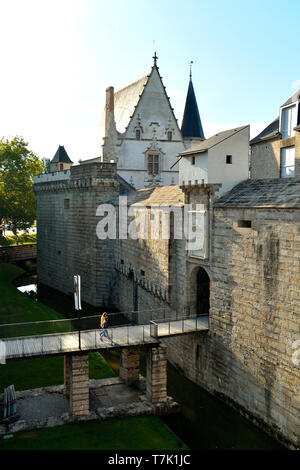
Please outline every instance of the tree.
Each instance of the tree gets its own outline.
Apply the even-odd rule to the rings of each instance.
[[[33,191],[33,177],[37,174],[42,173],[44,169],[42,164],[37,155],[28,149],[28,144],[19,135],[10,140],[0,139],[0,222],[9,223],[13,232],[17,236],[17,230],[26,228],[33,223],[36,217],[36,206],[35,195]]]
[[[50,173],[50,159],[48,158],[43,158],[42,161],[43,166],[45,174],[46,173]]]

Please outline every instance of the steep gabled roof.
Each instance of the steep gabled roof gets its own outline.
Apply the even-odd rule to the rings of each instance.
[[[170,109],[176,123],[179,133],[180,131],[174,112],[162,81],[162,78],[159,73],[159,67],[157,66],[155,61],[154,65],[152,66],[150,74],[147,75],[129,85],[114,93],[114,115],[117,131],[120,133],[124,133],[129,125],[131,120],[134,116],[140,100],[144,92],[148,82],[153,73],[156,72],[158,76],[163,90],[170,107]],[[105,135],[105,108],[104,106],[99,123],[100,133],[101,140]]]
[[[180,156],[187,156],[191,154],[197,153],[201,153],[205,152],[213,147],[218,144],[230,137],[244,129],[248,127],[248,125],[244,126],[243,126],[233,129],[224,131],[217,134],[213,136],[198,143],[187,150],[181,153]]]
[[[182,123],[181,130],[183,138],[189,138],[196,137],[204,139],[204,134],[200,117],[197,103],[192,81],[191,77],[190,79],[185,106]]]
[[[70,159],[64,147],[65,146],[59,146],[57,151],[55,154],[55,155],[51,161],[51,163],[58,163],[56,162],[65,163],[73,163]]]

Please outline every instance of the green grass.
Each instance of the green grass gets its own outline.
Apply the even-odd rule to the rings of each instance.
[[[13,438],[6,440],[0,439],[0,450],[82,450],[183,450],[187,449],[178,438],[158,417],[152,416],[137,416],[139,417],[119,418],[113,418],[102,421],[93,421],[76,423],[72,423],[61,426],[25,432],[16,433]]]
[[[20,336],[28,334],[49,333],[51,328],[47,325],[43,327],[32,325],[27,326],[23,325],[19,327],[14,326],[1,328],[1,324],[58,319],[63,318],[60,314],[41,303],[34,301],[24,294],[18,291],[16,287],[12,284],[12,280],[19,275],[25,273],[22,269],[15,265],[0,262],[0,337],[16,336]],[[55,356],[53,357],[26,359],[21,361],[10,361],[4,365],[0,365],[0,390],[11,384],[15,385],[16,390],[23,390],[61,384],[64,382],[64,378],[63,371],[64,365],[62,357]],[[116,376],[113,371],[98,352],[94,352],[90,354],[90,378],[97,379]],[[65,329],[67,320],[59,324],[54,323],[52,328],[53,332]]]
[[[26,295],[17,290],[17,289],[12,283],[13,279],[24,273],[24,270],[15,265],[6,263],[0,263],[0,324],[28,322],[59,319],[63,317],[57,312],[43,304],[32,300]],[[20,331],[15,331],[15,336],[24,334],[20,328]],[[1,327],[0,330],[0,337],[2,337],[1,332]],[[32,334],[37,333],[34,330]]]
[[[18,236],[19,245],[37,243],[37,235],[35,234],[23,234]],[[15,236],[14,235],[8,236],[2,236],[1,234],[0,239],[0,246],[8,246],[17,245],[17,240]]]
[[[0,451],[5,449],[12,450],[17,449],[40,450],[44,449],[89,450],[144,450],[148,449],[169,450],[186,449],[175,434],[157,417],[151,416],[142,416],[138,417],[108,419],[104,421],[92,421],[68,424],[52,428],[16,433],[12,439],[6,440],[0,437]],[[12,283],[13,279],[24,272],[20,267],[0,262],[0,324],[63,318],[60,314],[41,303],[34,301],[24,294],[18,291]],[[14,384],[17,391],[62,384],[64,380],[64,361],[62,356],[54,356],[52,357],[38,358],[15,361],[10,361],[3,365],[0,364],[0,391],[9,385]],[[89,357],[89,377],[94,379],[109,378],[117,375],[98,352],[90,352]],[[13,329],[13,336],[19,335],[20,331]],[[23,326],[23,333],[27,331]],[[38,333],[37,326],[34,333]]]

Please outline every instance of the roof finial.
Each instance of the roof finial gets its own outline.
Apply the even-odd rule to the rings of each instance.
[[[158,58],[155,51],[153,58],[154,60],[154,66],[158,65],[157,64],[157,60]]]
[[[190,61],[190,65],[189,63],[190,67],[190,81],[192,78],[192,67],[193,61]]]

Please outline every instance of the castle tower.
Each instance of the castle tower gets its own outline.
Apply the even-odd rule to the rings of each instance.
[[[60,145],[55,155],[51,161],[50,164],[50,172],[54,172],[68,170],[70,169],[73,163],[70,159],[64,147]]]

